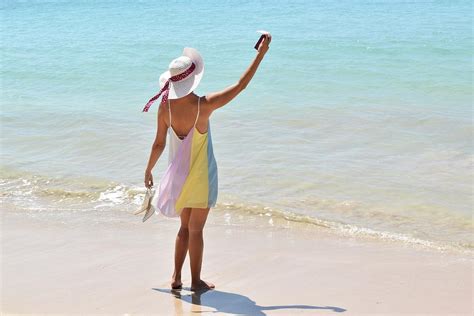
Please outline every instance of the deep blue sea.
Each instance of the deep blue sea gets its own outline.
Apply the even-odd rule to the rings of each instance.
[[[184,47],[193,47],[200,51],[205,63],[205,74],[196,93],[201,95],[222,89],[236,82],[257,53],[253,47],[259,36],[255,30],[269,30],[273,37],[270,49],[253,79],[244,92],[212,116],[214,150],[219,170],[219,194],[216,216],[223,213],[228,223],[236,216],[267,216],[271,226],[274,218],[311,223],[351,235],[366,235],[441,248],[473,249],[473,139],[472,116],[473,86],[473,10],[471,1],[52,1],[3,1],[1,5],[1,195],[4,212],[12,208],[29,213],[60,214],[79,211],[85,215],[107,210],[111,213],[135,210],[144,194],[143,176],[156,130],[156,103],[147,114],[141,111],[146,101],[157,92],[159,76]],[[166,152],[153,171],[156,183],[166,168]]]

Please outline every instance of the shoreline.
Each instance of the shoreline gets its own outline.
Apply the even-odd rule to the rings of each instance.
[[[179,293],[173,293],[168,289],[173,267],[174,239],[179,225],[178,221],[158,221],[153,217],[145,223],[130,221],[102,222],[91,225],[81,221],[60,221],[48,218],[36,219],[5,211],[2,214],[2,310],[3,314],[34,313],[138,314],[147,313],[158,315],[187,315],[193,312],[219,311],[224,315],[240,314],[255,315],[305,315],[343,313],[350,315],[371,313],[390,314],[470,315],[472,311],[472,259],[465,255],[402,247],[397,244],[336,236],[317,229],[295,229],[274,226],[263,229],[257,225],[226,225],[215,220],[217,215],[211,212],[204,233],[203,278],[216,284],[216,289],[199,295],[190,293],[189,256],[185,261],[183,272],[184,289]],[[71,217],[81,216],[74,212]]]
[[[265,226],[303,227],[307,225],[322,229],[331,230],[334,234],[348,238],[374,239],[432,249],[436,251],[449,251],[474,256],[474,247],[472,231],[472,219],[453,216],[444,217],[440,215],[424,218],[422,223],[414,217],[381,212],[374,209],[351,205],[343,201],[325,201],[323,205],[308,205],[303,209],[294,209],[281,205],[266,204],[260,201],[247,202],[236,196],[230,194],[221,196],[221,200],[212,211],[221,215],[223,221],[241,224],[260,222]],[[10,211],[27,212],[36,217],[36,212],[44,213],[51,212],[52,216],[60,212],[64,218],[68,218],[71,211],[97,217],[96,211],[109,213],[116,220],[132,221],[127,213],[132,213],[142,202],[144,195],[143,186],[128,184],[99,178],[81,177],[53,177],[42,174],[32,173],[17,169],[0,168],[5,175],[3,186],[5,192],[3,196],[4,207]],[[439,228],[433,229],[433,225]]]

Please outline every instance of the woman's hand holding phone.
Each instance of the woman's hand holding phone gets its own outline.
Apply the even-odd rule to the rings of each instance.
[[[270,33],[262,30],[263,31],[257,31],[257,32],[262,34],[260,38],[256,44],[254,48],[258,51],[258,54],[263,56],[268,51],[270,42],[272,38]]]

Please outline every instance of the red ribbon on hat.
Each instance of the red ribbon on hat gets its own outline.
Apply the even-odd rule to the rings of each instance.
[[[187,77],[193,72],[196,67],[196,66],[193,62],[190,67],[184,72],[169,78],[164,85],[160,90],[159,93],[152,97],[147,103],[143,109],[142,112],[148,112],[148,110],[155,101],[159,98],[162,93],[163,95],[161,103],[165,103],[167,101],[169,92],[169,87],[170,81],[176,82],[182,80]]]

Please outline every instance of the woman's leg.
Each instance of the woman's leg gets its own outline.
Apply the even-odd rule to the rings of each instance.
[[[181,224],[179,231],[176,238],[175,249],[175,267],[172,279],[171,287],[174,289],[180,288],[182,287],[181,276],[182,267],[184,263],[188,249],[189,233],[188,227],[191,213],[191,208],[184,208],[180,214]]]
[[[191,290],[205,289],[214,288],[214,284],[201,280],[201,276],[200,276],[202,264],[203,252],[204,245],[203,238],[203,229],[210,209],[208,208],[202,209],[198,208],[194,208],[191,210],[191,214],[189,222],[189,250],[191,270],[192,280],[191,286]]]

